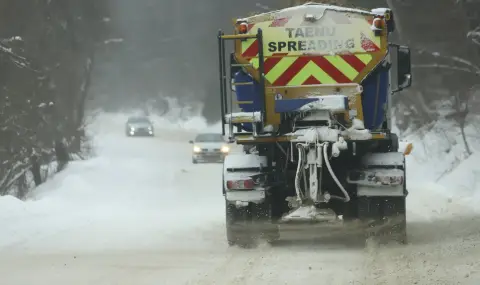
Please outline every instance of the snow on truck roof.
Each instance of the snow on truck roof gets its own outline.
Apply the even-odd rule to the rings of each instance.
[[[248,19],[253,18],[259,17],[271,14],[275,14],[279,15],[286,14],[290,14],[300,10],[303,10],[310,7],[320,11],[331,10],[342,12],[346,12],[363,14],[372,15],[383,15],[390,9],[386,8],[377,8],[370,10],[372,11],[355,8],[350,8],[325,4],[317,3],[313,3],[309,2],[311,3],[307,3],[300,5],[296,6],[282,9],[268,12],[252,15],[252,16],[239,19],[237,21],[248,21]]]

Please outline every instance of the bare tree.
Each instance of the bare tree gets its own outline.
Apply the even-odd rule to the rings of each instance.
[[[27,178],[27,172],[32,174],[34,183],[38,185],[46,179],[41,174],[41,166],[56,159],[60,170],[70,159],[70,153],[80,151],[79,145],[84,136],[83,129],[84,105],[89,89],[97,42],[101,39],[104,30],[102,21],[107,7],[104,1],[86,0],[82,1],[68,0],[44,0],[34,1],[26,5],[22,1],[6,0],[0,4],[0,70],[2,74],[0,83],[0,195],[15,189],[20,196],[24,195],[24,188],[30,186],[22,180]]]

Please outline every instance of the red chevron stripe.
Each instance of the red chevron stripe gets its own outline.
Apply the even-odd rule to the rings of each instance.
[[[272,83],[272,85],[277,86],[285,86],[293,79],[296,74],[300,71],[311,61],[311,57],[298,57],[280,77]]]
[[[276,66],[283,58],[283,56],[285,56],[289,54],[287,53],[273,53],[271,57],[267,57],[264,63],[264,70],[265,74],[266,74]]]
[[[342,59],[343,59],[357,71],[360,72],[366,67],[365,63],[363,62],[354,55],[341,55]]]
[[[259,53],[259,49],[258,42],[257,40],[253,40],[255,41],[242,53],[242,57],[254,57]]]
[[[304,56],[296,59],[292,65],[271,85],[278,86],[286,86],[295,76],[299,72],[311,61],[312,61],[320,68],[326,73],[334,80],[339,83],[351,83],[352,81],[342,73],[334,66],[322,56],[317,56],[313,57],[309,56]],[[319,84],[317,80],[309,77],[304,84]]]
[[[361,45],[364,50],[368,52],[375,52],[380,51],[380,48],[371,40],[363,33],[361,33]]]
[[[337,82],[340,83],[348,83],[352,82],[351,80],[342,73],[334,66],[327,60],[323,57],[317,56],[318,57],[313,57],[311,60],[319,66],[320,68]]]
[[[276,19],[268,26],[271,27],[282,27],[286,25],[290,19],[290,17],[286,17],[282,18]]]
[[[316,78],[312,75],[310,77],[305,80],[302,84],[303,85],[314,85],[321,84],[321,82]]]

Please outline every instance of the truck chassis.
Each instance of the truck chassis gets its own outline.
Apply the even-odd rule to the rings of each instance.
[[[330,157],[333,144],[322,144],[323,162],[319,162],[318,157],[298,163],[304,153],[301,144],[256,145],[257,150],[243,155],[231,155],[226,159],[224,167],[224,194],[226,198],[226,232],[229,245],[252,246],[260,239],[275,243],[280,237],[280,228],[295,231],[317,231],[319,237],[336,232],[349,232],[367,238],[372,237],[380,243],[395,241],[399,243],[406,243],[406,198],[408,194],[404,180],[406,168],[403,153],[398,152],[398,137],[391,133],[390,139],[373,144],[369,142],[346,142],[347,148],[339,155]],[[228,181],[239,181],[238,177],[253,177],[255,185],[253,190],[229,189]],[[317,167],[317,176],[322,178],[319,187],[309,187],[320,181],[311,181],[313,176],[301,174],[305,172],[313,173]],[[269,158],[272,160],[271,167],[267,167]],[[315,144],[310,144],[310,150],[315,149]],[[291,152],[292,148],[296,148],[298,152]],[[260,163],[262,156],[264,164]],[[271,184],[266,181],[276,181]]]

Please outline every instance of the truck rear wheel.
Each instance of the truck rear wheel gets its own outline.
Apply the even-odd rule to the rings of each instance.
[[[402,244],[407,244],[406,213],[406,197],[361,197],[359,200],[359,218],[369,223],[369,226],[366,231],[366,239],[373,238],[374,241],[380,244],[386,244],[390,242],[396,242]]]
[[[406,181],[406,168],[404,155],[399,154],[404,162],[400,162],[398,157],[392,160],[392,164],[386,167],[385,165],[375,165],[376,161],[371,163],[370,168],[394,168],[403,170],[403,195],[398,195],[398,188],[394,196],[377,196],[374,194],[371,196],[362,196],[358,197],[358,216],[361,221],[368,223],[369,226],[366,231],[367,240],[371,238],[376,242],[380,244],[385,244],[391,242],[396,242],[402,244],[407,244],[406,207],[406,198],[408,194]],[[398,151],[398,137],[392,133],[390,142],[384,145],[385,154],[376,154],[376,160],[385,160],[387,156]],[[385,153],[390,152],[390,154]]]
[[[268,202],[259,204],[251,203],[247,206],[238,208],[233,203],[226,201],[226,231],[227,241],[230,246],[237,245],[241,247],[254,247],[260,238],[269,242],[273,242],[279,239],[278,227],[271,222],[270,207]]]
[[[233,204],[227,201],[226,202],[226,235],[229,246],[232,246],[238,244],[245,244],[249,242],[251,238],[249,233],[245,229],[245,225],[248,219],[245,219],[246,214],[245,208],[238,208]]]

